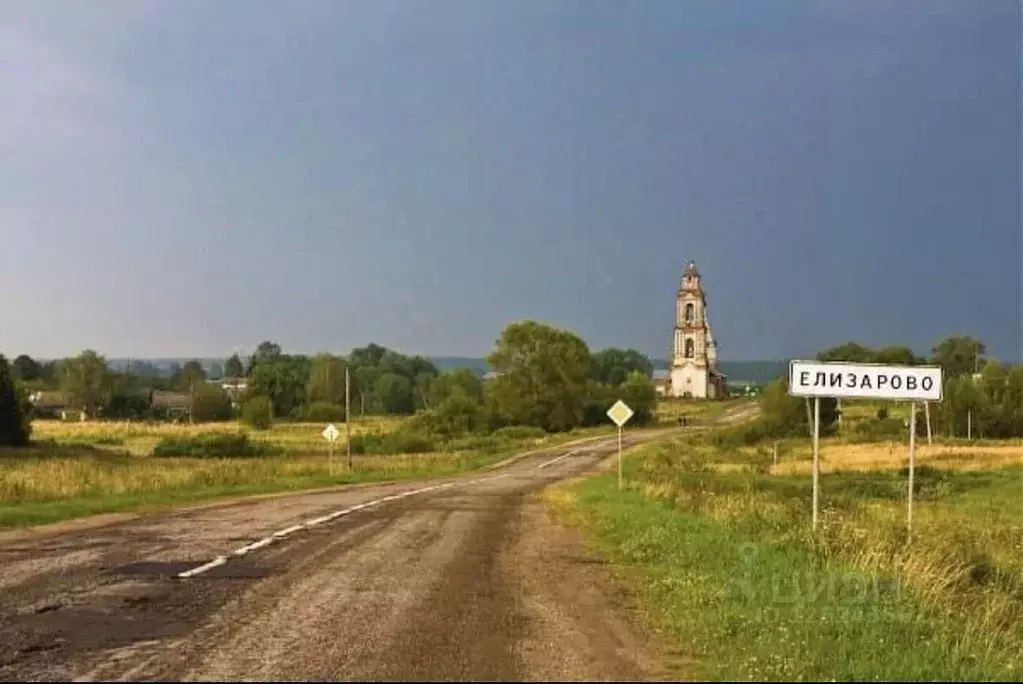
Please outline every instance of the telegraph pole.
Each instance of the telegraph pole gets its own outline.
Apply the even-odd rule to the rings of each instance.
[[[346,442],[348,466],[350,472],[352,469],[351,436],[350,395],[350,389],[349,368],[346,363],[345,370],[345,411],[346,433]]]

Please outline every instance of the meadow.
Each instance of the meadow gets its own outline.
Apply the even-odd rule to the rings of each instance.
[[[185,424],[34,421],[32,447],[0,450],[0,528],[51,522],[93,514],[251,494],[290,491],[342,484],[425,478],[450,475],[491,465],[517,452],[553,446],[572,440],[611,433],[612,427],[600,427],[556,435],[537,435],[535,431],[509,430],[493,435],[464,437],[438,443],[436,450],[421,453],[355,454],[349,469],[345,449],[345,425],[337,425],[342,434],[331,454],[321,434],[324,424],[277,423],[268,431],[254,431],[237,423]],[[234,454],[224,457],[156,456],[157,445],[171,441],[192,442],[243,435],[251,443],[254,454]],[[395,434],[407,419],[395,418],[369,418],[352,422],[352,436]]]
[[[634,584],[654,626],[698,665],[683,675],[719,680],[1020,680],[1023,666],[1023,442],[941,441],[917,447],[912,540],[906,527],[908,435],[890,442],[858,443],[840,435],[822,441],[821,524],[816,532],[811,529],[810,440],[786,440],[775,467],[773,443],[738,447],[707,433],[644,446],[625,460],[626,491],[618,492],[614,477],[602,476],[556,489],[548,495],[552,510],[566,521],[589,530],[597,548]],[[868,419],[876,409],[869,406],[846,414],[846,422]]]

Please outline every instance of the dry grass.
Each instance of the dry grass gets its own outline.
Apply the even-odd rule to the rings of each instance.
[[[916,448],[915,463],[945,470],[983,470],[1023,465],[1023,439],[1017,442],[972,445],[918,444]],[[885,443],[850,444],[822,442],[820,450],[821,457],[820,472],[896,470],[908,466],[908,445],[895,442]],[[778,475],[807,474],[812,471],[812,453],[808,446],[803,446],[790,458],[771,470]]]
[[[658,421],[674,424],[682,416],[699,423],[719,418],[729,411],[745,404],[753,404],[754,402],[747,398],[737,398],[720,401],[672,399],[659,399],[656,414]]]
[[[0,505],[31,502],[55,501],[85,496],[117,496],[145,494],[178,489],[220,489],[278,481],[298,481],[322,479],[349,473],[343,458],[337,458],[331,463],[326,456],[285,456],[249,459],[195,459],[189,458],[159,459],[76,455],[47,458],[22,458],[8,462],[0,471]],[[385,456],[357,456],[355,471],[372,472],[381,479],[413,471],[426,473],[453,470],[472,455],[464,452]]]
[[[196,425],[164,423],[87,421],[83,422],[65,422],[57,420],[35,420],[32,425],[34,440],[52,440],[60,444],[88,444],[100,447],[113,446],[119,451],[126,451],[137,456],[150,455],[158,442],[165,437],[190,437],[208,434],[225,434],[246,433],[252,441],[269,444],[293,451],[314,451],[325,450],[327,445],[320,434],[326,425],[318,423],[277,423],[269,431],[255,431],[238,422],[205,423]],[[371,417],[352,421],[352,435],[393,431],[403,422],[404,418],[384,417]],[[344,436],[346,426],[339,424],[339,428]]]

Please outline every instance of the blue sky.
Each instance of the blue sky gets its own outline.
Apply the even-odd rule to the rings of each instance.
[[[0,351],[53,357],[92,347],[113,356],[222,356],[273,339],[290,351],[341,350],[373,341],[411,353],[482,356],[507,322],[528,317],[575,330],[593,347],[630,346],[663,358],[671,341],[674,293],[685,262],[694,258],[704,275],[711,321],[725,360],[800,356],[849,339],[927,349],[948,333],[971,332],[1004,359],[1021,358],[1020,9],[1016,0],[839,1],[503,2],[490,1],[256,2],[250,0],[74,3],[35,0],[4,3],[0,25],[0,152],[0,284],[6,293]]]

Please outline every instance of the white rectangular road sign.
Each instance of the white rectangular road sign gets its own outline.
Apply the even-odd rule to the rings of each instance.
[[[904,401],[938,402],[942,399],[942,372],[940,367],[928,366],[894,366],[888,365],[794,360],[790,362],[789,394],[793,396],[806,397],[859,398]]]

